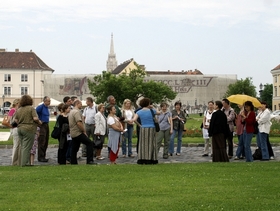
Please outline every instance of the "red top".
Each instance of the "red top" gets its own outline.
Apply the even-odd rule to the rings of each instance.
[[[248,133],[253,133],[254,131],[254,124],[256,120],[256,116],[254,111],[250,111],[249,115],[246,116],[248,117],[244,119],[246,120],[244,120],[246,124],[245,125],[247,134]]]

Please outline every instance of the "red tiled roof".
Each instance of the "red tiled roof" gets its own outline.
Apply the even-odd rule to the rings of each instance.
[[[53,69],[49,67],[33,52],[0,52],[0,69],[32,69],[47,70],[54,71]]]
[[[279,70],[280,68],[280,64],[273,69],[271,70]]]

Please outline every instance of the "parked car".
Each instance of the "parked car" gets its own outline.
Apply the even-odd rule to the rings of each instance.
[[[11,103],[7,101],[5,103],[4,101],[3,107],[2,105],[1,111],[3,115],[8,113],[10,110]]]
[[[274,118],[280,116],[280,110],[275,110],[275,111],[271,113],[271,118]]]

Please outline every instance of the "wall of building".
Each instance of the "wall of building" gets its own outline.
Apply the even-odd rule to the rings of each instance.
[[[51,75],[53,71],[31,70],[26,70],[22,71],[17,69],[13,70],[14,69],[1,69],[0,71],[1,91],[2,101],[3,99],[4,91],[4,87],[11,87],[11,95],[5,95],[5,101],[7,101],[12,102],[14,99],[19,98],[22,96],[21,89],[21,87],[27,87],[27,94],[28,94],[32,97],[34,101],[34,105],[36,105],[41,102],[44,94],[44,88],[43,84],[45,75]],[[4,80],[5,74],[10,74],[11,76],[11,81],[6,81]],[[21,75],[26,73],[27,77],[27,81],[21,81]]]
[[[271,71],[273,79],[273,92],[272,107],[272,111],[279,110],[280,110],[280,68],[279,70],[275,70]]]
[[[94,74],[53,74],[51,75],[45,76],[44,80],[44,84],[45,94],[59,101],[63,102],[63,98],[66,96],[77,96],[79,99],[84,100],[88,97],[92,97],[92,96],[88,87],[88,83],[87,79],[91,79],[96,75]]]

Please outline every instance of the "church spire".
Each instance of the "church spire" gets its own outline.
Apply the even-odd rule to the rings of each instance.
[[[113,33],[111,34],[111,38],[110,53],[108,55],[107,66],[107,70],[108,72],[112,72],[117,66],[116,54],[114,52],[113,36]]]

